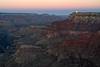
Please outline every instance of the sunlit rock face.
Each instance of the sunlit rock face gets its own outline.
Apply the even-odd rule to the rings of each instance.
[[[100,13],[95,13],[89,12],[91,13],[85,12],[80,12],[76,13],[72,13],[69,17],[69,18],[63,21],[60,21],[52,23],[52,27],[56,28],[56,30],[68,30],[81,31],[94,31],[99,30],[100,22]]]
[[[74,28],[75,26],[75,30],[84,31],[96,31],[100,29],[99,27],[100,25],[100,13],[93,13],[89,12],[91,13],[85,12],[81,13],[83,12],[78,12],[80,13],[76,13],[74,14],[73,12],[73,18],[72,23],[75,23]]]
[[[54,38],[58,38],[62,39],[62,43],[56,43],[53,45],[51,46],[53,47],[48,49],[48,53],[59,57],[60,61],[63,58],[67,58],[71,56],[78,58],[79,58],[79,57],[88,59],[92,61],[93,61],[98,64],[99,63],[100,59],[98,59],[98,63],[97,61],[94,61],[98,58],[99,58],[99,54],[100,55],[98,52],[99,51],[98,47],[100,47],[100,31],[99,33],[100,29],[100,13],[90,12],[79,12],[75,13],[72,13],[69,17],[69,18],[63,21],[53,22],[51,25],[51,27],[49,27],[48,34],[46,35],[50,35],[52,40]],[[56,32],[57,36],[55,34]],[[50,40],[50,37],[49,38]],[[57,39],[56,40],[57,42]]]
[[[75,32],[79,32],[77,31],[82,32],[95,32],[100,30],[100,13],[90,12],[76,12],[78,13],[73,13],[69,15],[69,19],[68,17],[67,19],[63,21],[59,21],[53,22],[49,28],[48,29],[48,30],[54,32],[52,33],[58,32],[58,33],[63,35],[68,33],[70,31]]]

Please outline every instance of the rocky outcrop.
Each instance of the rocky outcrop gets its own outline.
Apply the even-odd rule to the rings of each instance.
[[[50,27],[47,29],[49,29],[48,32],[49,38],[49,40],[51,35],[51,39],[55,38],[59,38],[63,39],[62,42],[62,43],[57,44],[52,45],[52,48],[49,48],[48,53],[49,53],[58,57],[59,61],[65,58],[70,58],[71,55],[73,57],[71,58],[76,58],[80,59],[84,58],[95,62],[93,63],[96,64],[99,66],[100,57],[98,56],[100,56],[98,52],[95,51],[97,51],[99,46],[100,46],[100,31],[99,33],[100,29],[100,13],[84,12],[80,12],[78,13],[72,13],[67,20],[56,22],[52,23]],[[97,59],[98,57],[98,61],[94,61]],[[57,46],[55,47],[54,45],[55,45]],[[57,35],[54,34],[56,33]]]

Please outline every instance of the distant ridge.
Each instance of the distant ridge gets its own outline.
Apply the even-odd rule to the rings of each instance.
[[[31,25],[29,24],[38,25],[39,23],[39,25],[43,24],[44,25],[51,24],[49,23],[56,21],[63,20],[67,17],[61,15],[61,16],[54,15],[44,14],[28,13],[2,13],[1,11],[0,16],[0,21],[4,21],[3,20],[8,22],[9,24],[21,26],[22,24],[22,26],[25,25]]]

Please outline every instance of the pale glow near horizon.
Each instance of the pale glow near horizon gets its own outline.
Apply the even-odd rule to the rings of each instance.
[[[100,0],[0,0],[0,8],[30,8],[37,9],[41,8],[42,9],[52,9],[52,8],[56,9],[57,7],[57,9],[66,8],[99,8],[100,6]]]

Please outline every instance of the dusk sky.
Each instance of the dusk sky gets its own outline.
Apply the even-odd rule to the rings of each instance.
[[[59,14],[65,14],[65,11],[67,13],[68,12],[75,11],[73,10],[86,11],[95,11],[93,12],[97,11],[100,12],[100,0],[0,0],[0,12],[8,12],[6,11],[11,12],[31,12],[35,13],[33,12],[37,13],[35,12],[40,13],[38,12],[43,13]]]

